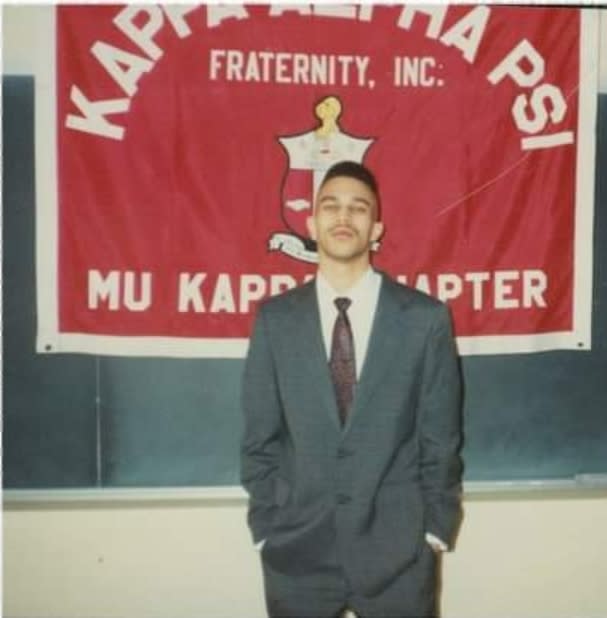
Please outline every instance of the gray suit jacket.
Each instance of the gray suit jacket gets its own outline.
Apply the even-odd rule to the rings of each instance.
[[[346,426],[341,428],[321,332],[314,281],[266,301],[260,306],[245,366],[242,395],[245,423],[241,456],[241,480],[250,496],[248,520],[254,540],[268,539],[262,554],[275,571],[290,575],[324,572],[338,556],[351,584],[365,594],[375,594],[416,559],[428,531],[451,544],[460,518],[460,375],[448,311],[443,303],[383,276],[378,303],[367,354]]]

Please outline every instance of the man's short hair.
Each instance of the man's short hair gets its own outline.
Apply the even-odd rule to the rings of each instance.
[[[346,177],[353,178],[363,183],[373,194],[377,203],[376,219],[380,221],[380,203],[378,183],[372,172],[365,166],[359,163],[352,161],[340,161],[331,166],[327,171],[320,185],[319,190],[330,180],[337,177]]]

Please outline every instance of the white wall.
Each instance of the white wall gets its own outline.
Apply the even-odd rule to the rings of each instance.
[[[4,616],[138,618],[260,618],[265,617],[258,555],[252,547],[245,524],[244,500],[206,502],[194,499],[177,502],[102,504],[9,508],[4,512]],[[607,609],[607,490],[590,498],[513,499],[472,497],[465,501],[465,519],[456,551],[443,558],[443,618],[606,618]]]
[[[260,568],[245,526],[245,503],[243,499],[223,500],[191,499],[147,501],[68,502],[48,504],[6,504],[3,519],[4,566],[3,571],[4,616],[139,618],[199,618],[261,618],[264,614]],[[534,497],[469,496],[465,502],[466,515],[456,552],[444,557],[443,618],[606,618],[607,608],[607,491],[568,496]],[[29,51],[37,42],[32,30],[43,7],[3,7],[3,60],[5,73],[31,73]],[[601,91],[607,91],[607,62],[601,64]],[[603,43],[607,42],[607,20],[603,11],[602,27]],[[607,59],[607,51],[601,51],[601,59]]]

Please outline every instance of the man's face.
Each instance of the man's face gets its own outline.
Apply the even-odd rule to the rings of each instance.
[[[319,191],[315,202],[314,213],[307,221],[311,238],[317,242],[319,255],[341,262],[350,262],[368,258],[371,243],[379,239],[383,230],[383,225],[376,220],[377,202],[373,193],[362,181],[348,177],[335,177],[326,182]]]

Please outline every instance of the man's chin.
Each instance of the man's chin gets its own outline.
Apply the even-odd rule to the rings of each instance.
[[[335,249],[333,248],[328,251],[323,251],[326,257],[334,261],[343,263],[356,262],[364,255],[368,252],[367,251],[353,250],[354,249],[343,247],[345,248],[339,249],[340,248]]]

